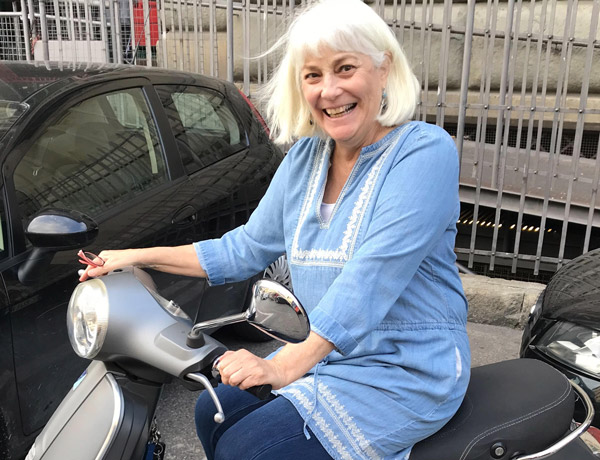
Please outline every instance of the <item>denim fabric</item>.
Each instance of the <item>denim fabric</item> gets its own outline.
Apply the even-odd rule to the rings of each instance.
[[[216,390],[226,415],[224,423],[218,424],[214,422],[215,405],[206,391],[201,394],[196,404],[195,417],[197,434],[202,443],[208,460],[280,460],[284,459],[323,460],[331,458],[315,437],[307,440],[303,432],[303,420],[288,400],[272,395],[270,399],[263,401],[246,392],[227,385],[220,385]]]
[[[228,233],[221,238],[194,244],[200,261],[213,284],[241,280],[259,271],[286,251],[295,293],[309,313],[312,329],[337,347],[306,376],[277,392],[292,402],[308,426],[334,459],[407,458],[413,445],[443,426],[460,405],[469,380],[470,354],[466,328],[467,304],[456,267],[454,249],[459,208],[458,185],[458,157],[453,140],[441,128],[418,121],[399,126],[378,142],[363,149],[336,203],[330,219],[326,223],[319,214],[334,141],[304,138],[297,142],[283,161],[266,194],[247,224]]]

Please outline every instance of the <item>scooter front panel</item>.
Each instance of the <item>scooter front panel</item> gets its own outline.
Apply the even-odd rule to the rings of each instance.
[[[60,459],[97,460],[102,459],[115,439],[122,421],[124,412],[124,399],[122,391],[112,374],[102,365],[89,367],[87,376],[67,395],[44,429],[36,439],[28,458],[34,460],[56,460]]]

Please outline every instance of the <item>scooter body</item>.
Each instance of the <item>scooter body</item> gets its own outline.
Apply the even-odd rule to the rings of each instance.
[[[65,398],[33,445],[26,460],[99,459],[161,459],[161,447],[153,421],[162,386],[175,377],[191,389],[207,389],[215,404],[215,422],[222,422],[225,416],[213,388],[219,381],[213,373],[213,362],[226,351],[225,347],[201,331],[234,322],[247,321],[279,340],[297,343],[309,335],[308,318],[302,307],[289,291],[271,281],[255,286],[252,303],[246,313],[195,325],[170,302],[158,295],[149,276],[139,269],[130,269],[81,284],[75,290],[70,304],[68,321],[72,344],[77,353],[95,359]],[[468,391],[458,412],[440,431],[414,447],[410,460],[530,460],[547,458],[553,460],[599,460],[578,437],[586,430],[593,416],[593,407],[584,391],[578,396],[586,405],[587,415],[585,422],[573,430],[572,421],[576,396],[580,390],[555,369],[537,360],[517,359],[473,369]],[[260,391],[268,396],[270,387]]]

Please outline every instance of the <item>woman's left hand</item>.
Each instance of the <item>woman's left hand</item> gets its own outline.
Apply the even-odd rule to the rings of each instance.
[[[265,384],[271,384],[273,389],[279,389],[290,382],[286,382],[282,371],[276,363],[270,360],[266,360],[259,357],[244,349],[234,351],[228,351],[220,357],[217,367],[221,376],[222,383],[238,387],[243,390],[247,389],[254,386]]]

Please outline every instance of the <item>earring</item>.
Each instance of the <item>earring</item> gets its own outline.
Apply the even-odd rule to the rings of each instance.
[[[382,92],[382,96],[380,106],[380,113],[384,113],[387,108],[387,93],[385,89],[385,87]]]
[[[309,118],[309,123],[312,127],[314,124],[314,122],[312,118],[313,117]]]

